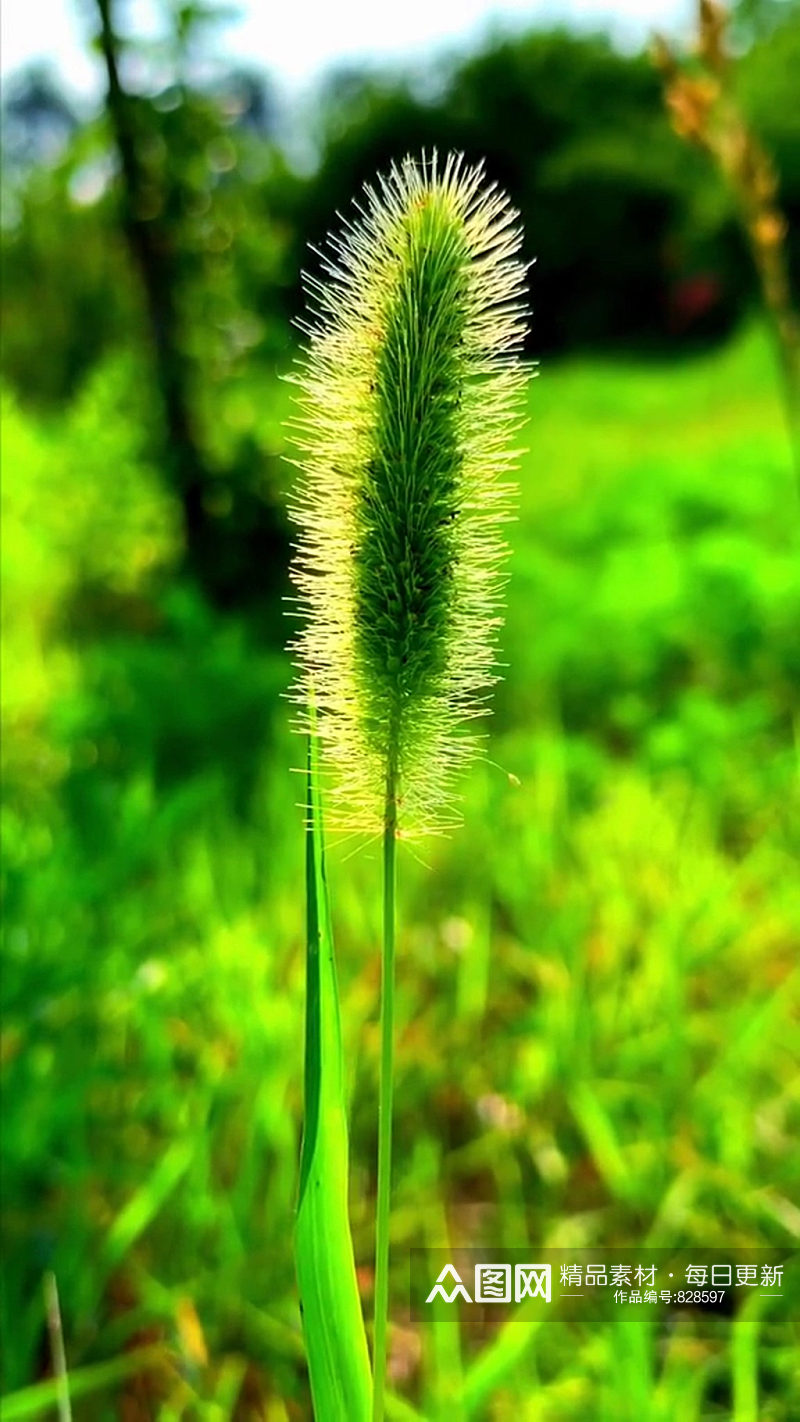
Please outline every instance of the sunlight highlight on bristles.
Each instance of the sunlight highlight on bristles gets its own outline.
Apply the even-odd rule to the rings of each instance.
[[[520,451],[511,446],[521,424],[526,371],[518,357],[526,328],[520,227],[507,198],[457,155],[440,165],[435,155],[419,162],[407,158],[366,191],[356,219],[331,238],[322,260],[324,278],[307,277],[310,313],[304,350],[295,374],[300,412],[291,426],[301,472],[290,512],[299,532],[291,571],[303,626],[291,643],[298,671],[292,695],[299,708],[298,729],[310,731],[309,703],[331,781],[330,822],[335,827],[375,834],[383,823],[387,776],[397,787],[398,833],[405,837],[439,831],[457,823],[457,772],[480,747],[471,722],[484,713],[496,675],[496,645],[506,552],[503,525],[512,515],[514,489],[510,478]]]

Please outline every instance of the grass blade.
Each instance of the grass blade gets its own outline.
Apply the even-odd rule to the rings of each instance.
[[[314,736],[308,747],[306,858],[307,902],[307,960],[305,1074],[305,1116],[295,1240],[295,1256],[314,1409],[318,1422],[367,1422],[370,1412],[371,1374],[348,1218],[348,1147],[338,995],[325,871],[323,833]]]
[[[44,1281],[44,1290],[48,1329],[50,1336],[54,1376],[59,1386],[57,1403],[59,1422],[72,1422],[69,1388],[61,1315],[56,1276],[52,1271],[47,1271]]]
[[[519,1370],[527,1353],[535,1347],[541,1323],[538,1319],[526,1319],[527,1305],[523,1304],[516,1314],[503,1325],[493,1339],[477,1357],[466,1373],[462,1401],[465,1416],[469,1419],[481,1416],[494,1391]]]
[[[88,1365],[70,1372],[70,1395],[75,1400],[106,1390],[126,1379],[154,1368],[163,1368],[166,1360],[163,1345],[159,1344],[132,1351],[112,1360]],[[56,1377],[33,1384],[0,1399],[0,1414],[4,1422],[28,1422],[33,1419],[51,1418],[57,1405],[62,1382]]]

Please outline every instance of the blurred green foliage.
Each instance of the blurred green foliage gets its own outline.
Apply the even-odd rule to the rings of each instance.
[[[289,1236],[300,1153],[303,974],[301,748],[289,734],[280,593],[288,548],[282,512],[293,474],[282,460],[299,267],[363,178],[410,149],[459,146],[480,157],[521,208],[533,256],[534,351],[579,351],[533,382],[504,643],[508,666],[491,725],[490,755],[522,784],[485,765],[465,784],[465,829],[403,858],[392,1383],[426,1418],[788,1421],[799,1414],[794,1337],[765,1321],[736,1329],[512,1327],[482,1340],[404,1325],[404,1252],[412,1243],[781,1245],[797,1240],[798,1070],[791,1034],[798,998],[797,686],[800,681],[800,518],[766,335],[750,320],[715,354],[696,349],[749,316],[757,292],[729,198],[713,173],[669,132],[651,68],[600,39],[538,33],[504,40],[431,75],[425,91],[396,75],[341,74],[327,84],[314,118],[315,169],[295,172],[282,148],[281,113],[267,82],[249,71],[199,78],[189,60],[202,17],[192,5],[169,8],[175,24],[158,54],[123,46],[121,63],[140,173],[136,202],[171,291],[167,357],[179,374],[191,459],[173,460],[153,326],[125,227],[126,193],[109,116],[78,116],[45,76],[30,75],[4,92],[3,697],[4,864],[3,1037],[4,1264],[0,1313],[8,1416],[52,1417],[52,1398],[22,1391],[50,1372],[41,1278],[53,1268],[60,1292],[76,1419],[304,1419],[310,1415]],[[352,1115],[352,1214],[362,1296],[370,1304],[376,1129],[377,851],[331,846],[331,872]],[[800,29],[788,6],[755,0],[740,6],[740,99],[780,167],[797,279],[800,151],[795,85]]]
[[[492,723],[490,755],[523,783],[484,766],[465,785],[465,829],[403,858],[397,1109],[393,1382],[429,1419],[452,1412],[453,1377],[462,1376],[465,1417],[792,1418],[798,1409],[792,1336],[764,1321],[757,1336],[729,1330],[523,1327],[454,1348],[453,1335],[403,1325],[405,1248],[420,1242],[734,1244],[786,1243],[797,1237],[797,1071],[789,1029],[796,1006],[799,933],[796,699],[800,613],[800,524],[767,346],[756,329],[720,354],[679,364],[568,363],[533,382],[504,646],[509,664]],[[134,374],[115,359],[105,361],[77,401],[45,419],[7,398],[3,423],[5,590],[6,945],[4,959],[4,1388],[18,1390],[48,1371],[41,1274],[57,1273],[78,1419],[309,1417],[291,1253],[301,1108],[303,957],[301,780],[288,769],[303,762],[278,696],[290,673],[282,656],[264,650],[251,621],[212,610],[180,572],[180,513],[147,457],[128,398]],[[331,873],[352,1111],[352,1213],[362,1292],[369,1308],[377,1061],[377,851],[333,847]],[[275,442],[288,395],[254,366],[238,398],[268,404]],[[50,1416],[21,1398],[19,1415]]]
[[[290,322],[302,310],[301,268],[364,181],[408,151],[460,149],[486,166],[520,208],[532,269],[533,351],[610,350],[681,352],[729,333],[758,300],[757,284],[731,196],[706,158],[673,134],[663,107],[660,79],[646,54],[621,54],[604,38],[554,30],[491,40],[483,50],[412,79],[399,72],[339,72],[322,85],[314,113],[286,150],[287,121],[268,78],[254,70],[207,64],[219,15],[212,6],[165,4],[163,40],[143,46],[116,34],[117,5],[97,0],[85,13],[100,26],[99,47],[116,70],[105,109],[94,116],[76,112],[48,73],[36,69],[8,84],[3,101],[3,152],[4,378],[27,408],[54,409],[77,394],[98,363],[123,350],[152,371],[152,389],[142,409],[149,454],[180,503],[184,564],[206,596],[221,608],[250,608],[268,634],[284,580],[288,538],[271,448],[261,445],[257,401],[236,403],[235,391],[252,361],[274,372],[290,360]],[[736,79],[747,115],[776,156],[783,183],[781,199],[790,220],[800,216],[800,136],[794,92],[800,23],[788,6],[778,21],[758,7],[740,18],[743,48]],[[302,172],[293,167],[286,152],[315,154]],[[800,257],[793,221],[789,260],[796,279]],[[239,418],[225,420],[233,402]]]
[[[604,37],[537,31],[492,42],[480,53],[431,71],[426,87],[398,72],[340,71],[323,86],[308,137],[317,152],[313,171],[298,174],[287,162],[282,145],[285,124],[266,77],[236,68],[201,80],[188,62],[198,30],[209,48],[206,13],[188,5],[162,49],[142,51],[127,41],[121,53],[137,75],[131,97],[146,188],[147,217],[165,237],[178,290],[181,342],[202,383],[223,378],[253,352],[279,361],[286,346],[286,320],[301,309],[298,275],[310,241],[318,242],[361,184],[401,153],[437,146],[486,158],[489,170],[520,206],[529,246],[547,280],[536,284],[535,349],[683,342],[729,329],[754,297],[754,284],[727,193],[700,153],[693,153],[669,130],[657,75],[647,56],[617,53]],[[116,226],[120,178],[106,122],[78,120],[52,79],[35,70],[9,86],[4,102],[6,215],[2,249],[7,273],[4,370],[26,399],[53,400],[72,392],[94,358],[132,336],[131,279]],[[798,17],[785,5],[786,15],[738,60],[738,89],[750,119],[777,159],[785,208],[792,219],[800,207],[800,136],[794,90],[800,32]],[[705,306],[693,307],[683,287],[699,274],[715,278]],[[26,319],[35,296],[43,320]]]
[[[507,40],[460,64],[437,100],[415,98],[412,88],[375,82],[366,90],[361,78],[332,88],[331,110],[323,129],[322,158],[300,226],[320,236],[332,210],[344,208],[350,193],[399,152],[434,145],[486,158],[489,171],[520,208],[529,256],[538,261],[532,276],[535,350],[617,345],[650,346],[689,332],[681,330],[680,287],[697,269],[713,268],[719,284],[708,312],[699,313],[699,332],[725,330],[740,311],[748,286],[729,206],[698,155],[687,155],[662,112],[658,79],[646,56],[622,57],[602,38],[582,38],[558,31]]]
[[[238,403],[239,420],[225,421],[231,395],[254,360],[274,372],[290,360],[290,322],[302,309],[300,271],[309,264],[308,244],[320,245],[336,211],[344,211],[362,184],[403,154],[437,147],[479,157],[520,208],[530,259],[534,352],[611,349],[679,352],[729,333],[758,300],[757,284],[730,193],[707,159],[672,133],[662,102],[660,79],[646,54],[620,54],[605,37],[539,31],[490,41],[481,52],[429,70],[427,84],[397,72],[339,72],[323,85],[303,142],[316,161],[298,172],[286,157],[286,119],[268,78],[255,70],[203,64],[213,47],[218,11],[206,5],[163,5],[164,35],[157,45],[120,37],[115,0],[95,0],[92,7],[109,76],[108,102],[96,116],[77,114],[48,73],[36,69],[10,83],[3,99],[4,377],[26,406],[50,410],[76,394],[99,362],[124,349],[152,368],[153,385],[142,409],[150,456],[180,504],[184,564],[207,597],[223,608],[250,608],[268,634],[284,580],[288,538],[271,450],[259,443],[258,402]],[[779,23],[757,9],[741,18],[742,37],[762,26],[760,42],[744,46],[736,77],[748,116],[777,156],[787,214],[800,215],[800,143],[794,89],[800,22],[789,10]],[[800,254],[792,234],[790,259],[796,277]],[[303,135],[296,133],[288,151],[302,151]]]

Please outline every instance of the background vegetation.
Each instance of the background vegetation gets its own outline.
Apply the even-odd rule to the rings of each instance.
[[[203,69],[214,31],[184,6],[159,50],[120,45],[108,3],[95,9],[110,92],[102,113],[80,114],[45,73],[23,75],[4,92],[3,538],[5,879],[3,1384],[7,1417],[54,1416],[48,1393],[24,1391],[51,1373],[41,1278],[57,1275],[77,1419],[309,1418],[290,1238],[299,1159],[303,991],[302,818],[285,702],[285,498],[293,475],[282,457],[300,268],[334,213],[388,158],[435,144],[482,156],[522,210],[534,268],[533,381],[504,645],[508,666],[491,725],[491,760],[465,783],[465,830],[401,862],[403,941],[400,946],[392,1373],[397,1417],[674,1419],[789,1420],[800,1408],[790,1333],[771,1324],[514,1328],[480,1340],[405,1322],[407,1249],[419,1243],[784,1245],[798,1239],[798,895],[797,692],[800,676],[800,510],[773,354],[731,197],[706,160],[672,134],[648,57],[617,54],[604,39],[535,31],[424,75],[340,73],[326,82],[297,167],[297,139],[263,75]],[[370,1301],[376,1126],[378,944],[376,851],[332,847],[331,873],[352,1100],[352,1213],[363,1297]],[[800,63],[800,25],[788,6],[742,5],[736,83],[742,106],[779,166],[794,280],[800,267],[800,129],[792,76]]]

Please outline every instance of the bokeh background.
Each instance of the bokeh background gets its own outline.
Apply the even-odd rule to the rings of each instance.
[[[66,20],[84,67],[77,85],[57,46],[3,79],[2,382],[5,870],[2,1331],[7,1418],[56,1417],[43,1278],[56,1276],[75,1418],[296,1422],[311,1418],[290,1247],[302,1116],[303,846],[285,650],[290,465],[283,460],[301,267],[365,178],[410,150],[462,148],[508,190],[522,214],[531,258],[532,380],[503,648],[507,666],[490,725],[489,757],[464,783],[465,829],[401,857],[391,1416],[399,1418],[789,1421],[800,1414],[795,1337],[771,1323],[515,1327],[480,1337],[407,1322],[408,1249],[413,1245],[786,1245],[798,1241],[798,686],[800,682],[800,510],[775,333],[735,188],[664,91],[647,39],[661,20],[688,76],[702,76],[691,7],[595,11],[541,6],[498,23],[472,6],[459,33],[406,54],[342,52],[303,86],[271,66],[265,17],[245,6],[247,44],[229,45],[230,19],[201,3],[140,5],[84,0]],[[330,866],[352,1110],[352,1224],[366,1314],[370,1315],[376,1132],[379,860],[375,849],[332,845]],[[770,240],[796,285],[800,270],[800,13],[781,0],[743,0],[731,14],[729,93],[781,176]],[[343,31],[358,28],[354,9],[341,5]]]

